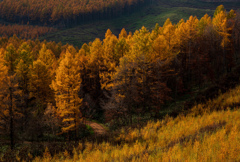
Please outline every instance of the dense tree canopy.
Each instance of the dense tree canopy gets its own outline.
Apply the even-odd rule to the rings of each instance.
[[[0,2],[0,13],[1,17],[7,20],[21,23],[22,21],[27,22],[33,22],[37,23],[39,22],[46,23],[50,23],[54,24],[62,22],[69,24],[75,23],[78,21],[80,22],[89,20],[90,19],[98,19],[102,17],[112,17],[115,15],[121,14],[124,12],[128,13],[129,12],[136,7],[142,4],[145,0],[84,0],[63,0],[59,1],[51,0],[46,1],[44,0],[24,0],[20,1],[16,0],[4,0]]]
[[[49,27],[36,26],[28,25],[20,25],[16,24],[10,25],[4,25],[0,24],[0,36],[7,36],[9,37],[14,35],[14,34],[18,36],[19,38],[26,39],[34,39],[44,35],[47,33],[53,32],[57,31],[57,29]]]

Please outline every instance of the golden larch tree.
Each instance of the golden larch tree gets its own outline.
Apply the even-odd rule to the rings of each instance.
[[[80,107],[82,102],[82,98],[79,98],[78,93],[80,89],[80,86],[82,81],[79,72],[80,68],[77,61],[73,55],[67,50],[65,56],[63,60],[61,60],[59,67],[56,72],[56,77],[54,81],[52,83],[52,87],[55,92],[55,97],[57,109],[57,112],[62,121],[62,133],[73,131],[75,131],[75,139],[78,135],[78,129],[81,119],[82,115],[80,111]]]
[[[15,136],[16,136],[15,131],[16,125],[15,127],[16,119],[22,115],[18,113],[17,108],[17,100],[19,97],[18,85],[16,82],[16,76],[13,71],[15,64],[14,64],[16,57],[15,57],[16,52],[14,47],[10,44],[5,52],[3,49],[0,49],[0,129],[2,129],[5,133],[9,133],[10,140],[11,144],[11,149],[13,149],[15,141]]]

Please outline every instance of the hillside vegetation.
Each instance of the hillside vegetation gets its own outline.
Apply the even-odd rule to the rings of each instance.
[[[170,18],[173,23],[177,23],[181,19],[187,20],[191,14],[200,18],[206,14],[212,16],[214,11],[217,6],[223,3],[227,10],[234,9],[238,9],[240,5],[238,2],[225,3],[213,2],[215,3],[207,2],[203,2],[199,0],[189,1],[191,0],[156,0],[146,1],[136,0],[132,1],[128,0],[118,1],[97,1],[98,5],[93,5],[95,1],[72,1],[25,1],[5,0],[0,3],[1,8],[0,11],[0,23],[6,25],[10,24],[11,26],[8,32],[7,36],[13,36],[14,33],[19,37],[28,39],[37,38],[41,40],[60,42],[66,44],[68,43],[80,47],[85,43],[92,41],[96,38],[104,39],[104,34],[107,29],[109,29],[116,35],[124,28],[128,31],[133,32],[144,26],[148,29],[153,29],[156,23],[162,26],[166,19]],[[39,30],[41,34],[37,34],[35,29],[33,32],[27,25],[27,22],[39,29],[43,26],[53,27],[58,29],[51,30],[52,32],[43,32]],[[17,25],[22,25],[21,28],[24,29],[24,36],[20,35],[18,31],[12,29],[20,26]]]
[[[30,22],[37,23],[41,22],[43,25],[44,23],[51,24],[57,24],[61,23],[69,25],[70,24],[76,24],[95,19],[99,19],[103,17],[107,18],[108,17],[113,17],[120,14],[127,13],[131,12],[135,7],[138,7],[144,4],[144,0],[83,0],[63,0],[59,1],[51,0],[46,1],[42,0],[43,1],[37,0],[4,0],[0,2],[0,14],[2,18],[8,21],[21,23],[22,22]]]
[[[222,3],[212,3],[204,2],[196,0],[195,1],[169,0],[154,0],[149,4],[136,10],[131,10],[134,11],[130,14],[126,14],[127,12],[121,16],[117,16],[113,18],[108,19],[98,19],[95,21],[90,21],[79,25],[75,25],[70,28],[64,29],[57,32],[47,34],[39,38],[41,40],[60,42],[60,41],[64,44],[68,43],[80,47],[85,43],[92,41],[96,38],[104,39],[104,34],[107,29],[111,30],[113,34],[118,35],[123,27],[128,31],[134,32],[144,26],[151,31],[154,27],[156,23],[162,26],[167,18],[171,19],[172,23],[178,23],[182,19],[187,20],[190,15],[196,16],[200,19],[202,17],[207,13],[209,16],[213,16],[214,11],[217,6]],[[235,2],[228,3],[223,3],[228,12],[232,9],[238,10],[240,3]]]
[[[20,25],[16,24],[12,25],[1,25],[0,23],[0,35],[4,36],[9,37],[13,36],[14,34],[16,35],[20,38],[25,39],[35,39],[39,37],[48,33],[56,32],[57,29],[49,27],[42,26],[24,25]]]
[[[96,120],[102,123],[107,123],[110,128],[118,128],[131,125],[135,122],[140,122],[142,116],[147,115],[152,119],[163,118],[163,107],[168,102],[177,102],[179,96],[189,95],[194,88],[197,92],[206,85],[219,84],[224,75],[231,74],[239,67],[240,50],[239,45],[240,31],[240,15],[233,10],[227,12],[222,4],[215,10],[213,18],[206,14],[200,19],[191,15],[187,21],[181,20],[176,24],[172,23],[170,19],[166,20],[163,26],[156,24],[154,29],[150,31],[145,26],[131,34],[122,29],[119,35],[115,35],[108,29],[103,40],[97,38],[92,42],[83,44],[81,49],[59,43],[34,40],[24,40],[15,36],[10,38],[0,37],[0,132],[2,148],[6,150],[0,156],[10,162],[14,156],[24,160],[26,150],[32,150],[31,155],[27,155],[28,158],[41,154],[43,149],[25,147],[18,153],[18,147],[27,143],[36,142],[59,142],[58,146],[67,141],[78,141],[89,136],[86,120]],[[182,140],[180,135],[186,131],[184,128],[176,138],[164,140],[163,148],[174,148],[176,139]],[[125,138],[122,134],[115,140],[116,148],[120,147]],[[192,133],[208,126],[203,124],[192,128]],[[144,144],[140,149],[146,148],[149,155],[152,148]],[[59,152],[59,147],[51,147],[50,152]],[[127,158],[134,157],[130,150],[126,150]],[[203,113],[201,107],[206,110],[205,106],[198,106],[196,111]],[[211,128],[219,124],[224,126],[224,121],[212,124]],[[234,101],[229,99],[227,103],[222,103],[223,107]],[[237,82],[240,77],[232,76],[233,81]],[[134,140],[126,137],[126,141],[130,143]],[[179,111],[184,111],[186,107],[182,107]],[[88,144],[84,144],[83,148],[88,148]],[[186,138],[190,138],[190,134],[186,134]],[[142,136],[143,141],[149,139]],[[50,153],[46,149],[46,156]],[[69,156],[68,152],[64,153]]]
[[[239,107],[234,105],[239,105],[240,97],[240,85],[235,88],[230,90],[226,93],[220,95],[216,98],[204,104],[197,105],[192,111],[194,115],[190,113],[186,116],[179,115],[176,119],[165,117],[165,119],[152,122],[151,121],[144,127],[140,129],[123,129],[119,134],[107,141],[99,144],[86,142],[85,144],[79,143],[78,147],[73,150],[73,152],[66,152],[52,155],[46,150],[43,157],[38,157],[33,161],[115,161],[186,161],[239,161],[240,157],[239,153],[240,149],[240,119],[240,112]],[[201,107],[201,110],[205,112],[200,114],[196,111],[196,107]],[[223,109],[229,109],[216,111],[219,106]],[[211,108],[212,112],[208,113]]]
[[[207,9],[187,7],[177,7],[159,4],[154,6],[144,8],[129,15],[113,18],[115,19],[94,21],[80,25],[77,25],[67,29],[59,30],[56,32],[47,34],[38,38],[41,40],[45,40],[50,41],[61,42],[64,44],[68,43],[76,46],[81,47],[85,43],[92,41],[96,38],[104,39],[105,33],[109,28],[114,35],[118,35],[123,27],[129,32],[133,32],[139,29],[143,26],[150,30],[154,29],[154,27],[157,23],[162,26],[168,17],[171,19],[172,23],[176,23],[183,18],[184,20],[188,19],[191,14],[200,18],[206,14],[213,15],[216,6],[215,4],[213,9]]]

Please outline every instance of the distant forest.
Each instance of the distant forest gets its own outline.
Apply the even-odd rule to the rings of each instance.
[[[0,23],[0,35],[7,37],[13,36],[14,34],[18,36],[19,38],[26,39],[35,39],[41,36],[46,34],[47,33],[54,32],[58,30],[56,28],[41,26],[34,25],[36,26],[30,25],[20,25],[16,24],[10,25],[12,24],[6,25],[1,25]]]
[[[113,17],[124,14],[128,14],[151,2],[153,0],[91,0],[63,0],[59,1],[51,0],[46,1],[44,0],[4,0],[0,2],[0,17],[5,20],[16,23],[25,23],[29,22],[33,24],[51,24],[49,25],[58,24],[65,25],[67,26],[75,24],[79,24],[88,21],[105,18],[104,19]]]

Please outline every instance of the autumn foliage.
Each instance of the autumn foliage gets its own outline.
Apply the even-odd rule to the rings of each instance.
[[[87,21],[91,19],[99,19],[103,17],[113,17],[116,15],[121,14],[125,12],[127,13],[131,12],[131,10],[140,5],[145,1],[143,0],[84,0],[64,0],[60,1],[50,0],[46,1],[42,0],[41,1],[37,0],[25,0],[21,1],[15,0],[4,0],[0,2],[0,13],[1,17],[8,21],[21,23],[22,21],[26,22],[43,23],[49,23],[53,24],[60,23],[73,24],[77,22],[82,22]]]
[[[217,98],[207,102],[207,103],[198,105],[198,107],[209,107],[201,115],[197,115],[199,111],[194,108],[192,110],[193,114],[191,113],[185,116],[181,115],[174,119],[174,118],[168,116],[161,120],[153,121],[149,121],[143,128],[122,129],[113,137],[102,143],[92,143],[88,142],[79,144],[72,152],[72,157],[67,156],[66,152],[46,157],[38,157],[33,160],[37,162],[46,160],[51,161],[76,161],[157,161],[226,161],[238,161],[240,157],[238,153],[240,150],[239,128],[240,124],[239,122],[240,114],[238,107],[232,106],[238,104],[240,98],[239,93],[240,87],[238,86],[235,88],[230,90],[224,94],[220,94]],[[216,111],[215,106],[220,105],[224,108],[235,108],[235,110],[225,110]],[[211,113],[206,111],[212,109]],[[82,149],[84,145],[86,149]]]
[[[0,44],[0,109],[0,128],[2,133],[10,137],[12,149],[15,142],[29,140],[36,140],[40,137],[44,137],[48,134],[61,135],[67,140],[79,139],[85,119],[101,119],[107,117],[108,121],[121,119],[128,124],[132,123],[133,116],[149,113],[152,118],[158,118],[163,105],[179,96],[189,93],[194,86],[199,88],[212,83],[216,84],[222,75],[231,72],[239,63],[240,16],[232,10],[228,14],[221,5],[212,17],[206,15],[200,19],[191,15],[187,21],[181,20],[176,24],[172,24],[168,18],[162,27],[157,25],[150,31],[144,27],[132,33],[127,33],[124,28],[117,37],[108,29],[103,40],[97,38],[92,42],[86,43],[79,49],[69,45],[56,44],[55,42],[26,41],[15,36],[10,38],[0,37]],[[224,130],[225,125],[231,124],[232,120],[228,117],[232,115],[238,119],[239,111],[229,112],[227,117],[223,112],[219,112],[199,118],[187,117],[176,119],[167,119],[139,130],[135,130],[126,137],[127,133],[123,132],[116,140],[122,140],[133,144],[133,148],[126,145],[113,147],[108,144],[94,146],[97,152],[91,152],[94,145],[86,144],[85,149],[76,159],[90,161],[97,160],[104,161],[104,159],[124,161],[134,160],[139,158],[151,160],[156,157],[167,161],[171,160],[178,160],[183,158],[187,160],[196,159],[206,160],[201,155],[194,157],[200,148],[214,147],[212,152],[219,151],[218,158],[225,159],[228,148],[232,148],[236,152],[239,148],[231,143],[221,148],[215,143],[208,140],[218,141],[222,139],[228,141],[232,138],[237,141],[235,133],[237,128],[229,126],[229,131]],[[65,151],[66,160],[70,155]],[[110,153],[103,155],[102,150]],[[185,156],[189,152],[195,155]],[[220,129],[218,133],[211,131]],[[148,144],[142,141],[148,141],[152,147]],[[206,157],[216,156],[212,154]],[[171,159],[172,154],[176,155]],[[206,136],[207,132],[211,136]]]
[[[178,117],[177,119],[167,118],[161,121],[153,122],[149,122],[143,129],[135,129],[127,131],[122,130],[122,131],[116,139],[122,141],[122,145],[115,145],[110,142],[105,142],[100,144],[94,143],[95,144],[87,143],[85,145],[85,149],[83,150],[76,148],[73,153],[72,157],[67,156],[65,153],[60,154],[43,158],[38,157],[33,161],[62,161],[63,158],[66,161],[87,161],[91,162],[96,161],[157,161],[155,160],[164,161],[212,161],[235,161],[239,160],[239,133],[240,133],[238,129],[239,125],[238,118],[239,120],[239,110],[234,111],[223,111],[196,117]]]
[[[52,32],[54,32],[58,29],[56,29],[49,27],[36,26],[28,25],[20,25],[16,24],[12,25],[1,25],[0,23],[0,34],[1,36],[5,36],[9,37],[14,35],[14,34],[18,36],[19,38],[26,39],[35,39],[46,34]]]

